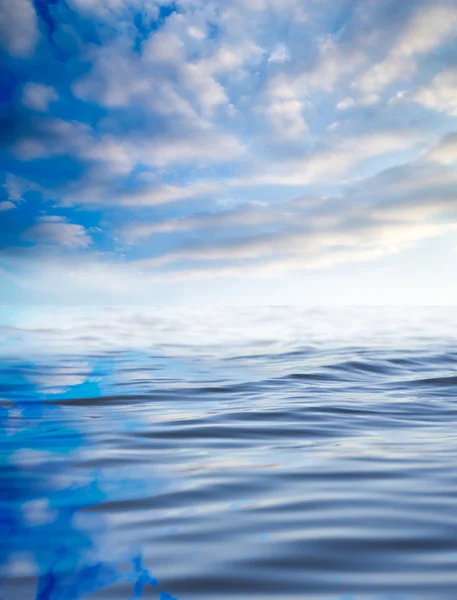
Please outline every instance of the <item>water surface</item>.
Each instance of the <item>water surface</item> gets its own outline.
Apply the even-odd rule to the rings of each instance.
[[[295,308],[228,309],[55,309],[2,310],[0,392],[0,571],[2,600],[128,600],[135,598],[238,600],[454,600],[457,596],[457,315],[452,309],[381,309],[307,310]]]

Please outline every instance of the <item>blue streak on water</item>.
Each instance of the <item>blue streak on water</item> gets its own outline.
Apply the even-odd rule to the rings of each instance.
[[[93,472],[91,480],[84,484],[73,483],[55,491],[49,483],[52,478],[66,473],[71,454],[84,448],[89,443],[83,432],[67,426],[60,407],[46,404],[49,396],[40,392],[38,386],[28,383],[23,373],[33,370],[32,364],[19,364],[14,371],[7,370],[8,385],[13,388],[12,401],[9,406],[0,406],[0,470],[2,489],[0,500],[0,538],[6,542],[0,545],[0,566],[4,567],[15,554],[26,552],[31,555],[38,571],[35,600],[77,600],[122,581],[131,582],[133,587],[132,599],[141,598],[145,586],[157,587],[157,580],[144,565],[141,555],[133,556],[131,570],[122,574],[114,562],[107,560],[92,563],[84,561],[89,550],[93,550],[95,544],[89,532],[75,526],[74,521],[78,511],[101,504],[108,497],[102,490],[99,474]],[[40,461],[41,476],[32,468],[18,467],[12,459],[16,453],[24,451],[57,454],[66,459],[55,464],[52,460]],[[67,400],[80,395],[71,388],[59,391],[59,399]],[[41,515],[29,522],[27,510],[36,511],[36,503],[44,502]],[[99,392],[97,384],[86,386],[84,382],[78,386],[83,394]],[[27,402],[14,402],[15,391],[18,386]],[[9,421],[13,418],[15,422],[14,430],[9,433]],[[132,480],[128,492],[133,493]],[[120,478],[117,485],[125,483]]]

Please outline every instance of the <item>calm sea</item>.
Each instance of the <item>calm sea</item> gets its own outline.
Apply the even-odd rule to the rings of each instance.
[[[1,310],[0,347],[0,599],[5,600],[128,600],[141,597],[168,600],[457,600],[457,310],[447,308],[306,310],[299,308],[40,308]]]

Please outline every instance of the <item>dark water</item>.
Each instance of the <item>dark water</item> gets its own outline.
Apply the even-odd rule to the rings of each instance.
[[[0,597],[4,600],[127,600],[138,597],[187,600],[259,599],[332,600],[457,600],[457,315],[450,309],[306,311],[298,308],[153,310],[137,309],[40,309],[21,312],[3,309],[1,330],[0,453]]]

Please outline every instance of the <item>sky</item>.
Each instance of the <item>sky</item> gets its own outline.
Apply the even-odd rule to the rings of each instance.
[[[457,304],[457,0],[61,0],[0,0],[0,92],[1,170],[0,193],[0,303],[13,305],[46,304],[166,304],[434,305]]]

